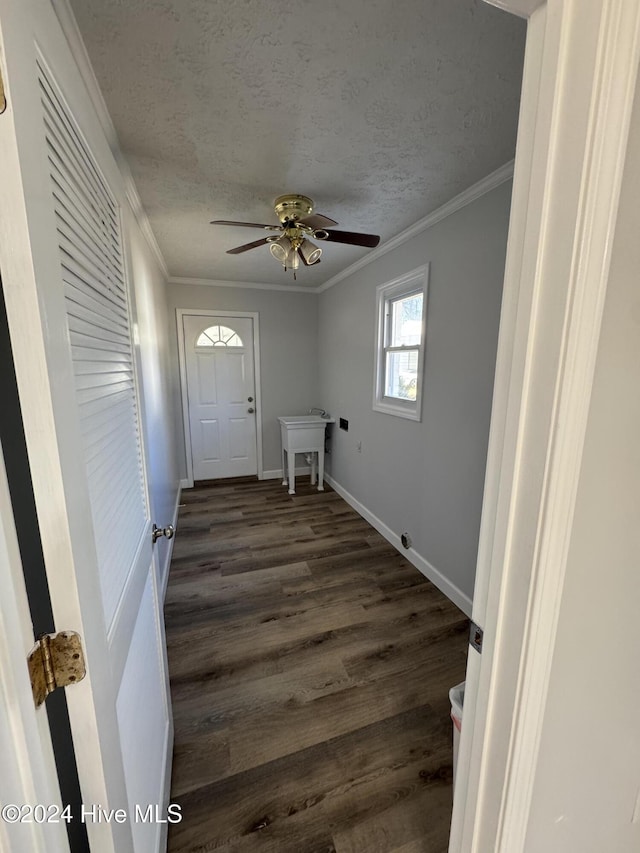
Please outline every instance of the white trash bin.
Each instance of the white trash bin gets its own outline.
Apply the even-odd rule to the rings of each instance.
[[[466,681],[450,688],[449,695],[451,706],[451,716],[453,723],[453,785],[455,789],[456,774],[460,733],[462,725],[464,696]]]

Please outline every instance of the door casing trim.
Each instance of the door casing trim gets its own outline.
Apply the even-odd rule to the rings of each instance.
[[[465,698],[471,712],[461,735],[452,823],[450,853],[485,851],[521,853],[527,846],[544,727],[574,511],[614,235],[640,51],[640,13],[638,5],[624,0],[557,0],[541,5],[529,22],[522,103],[519,126],[503,306],[473,616],[485,629],[482,657],[470,651]]]
[[[186,360],[183,319],[184,315],[208,317],[233,317],[248,318],[253,321],[253,347],[254,369],[256,392],[256,444],[257,476],[259,480],[263,480],[262,423],[262,406],[260,360],[259,312],[234,311],[207,309],[190,309],[176,308],[176,316],[180,378],[181,401],[183,420],[186,471],[187,477],[181,481],[182,488],[191,488],[194,484],[192,450],[188,407],[187,386]]]

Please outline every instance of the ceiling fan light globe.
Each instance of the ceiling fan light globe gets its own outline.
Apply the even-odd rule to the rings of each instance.
[[[277,242],[275,242],[270,244],[269,248],[271,253],[280,263],[284,264],[287,256],[287,251]]]
[[[305,239],[300,246],[300,250],[302,253],[305,261],[307,265],[312,265],[318,261],[322,253],[322,249],[316,246],[308,240]]]
[[[292,252],[293,248],[291,242],[287,236],[283,235],[280,238],[269,244],[269,248],[272,255],[284,266],[288,265],[287,262],[288,255]]]
[[[292,248],[287,254],[284,265],[287,269],[298,270],[300,263],[300,259],[297,251]]]

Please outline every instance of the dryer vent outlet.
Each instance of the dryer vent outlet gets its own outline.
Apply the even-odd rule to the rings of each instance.
[[[412,541],[410,535],[406,532],[401,533],[401,543],[405,549],[409,549],[412,545]]]

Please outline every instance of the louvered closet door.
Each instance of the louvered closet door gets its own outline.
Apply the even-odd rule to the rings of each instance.
[[[54,203],[77,403],[100,572],[103,606],[108,627],[112,626],[128,575],[142,541],[148,517],[143,470],[128,299],[125,277],[119,211],[60,97],[40,64],[39,72],[51,182]]]
[[[0,28],[10,109],[0,119],[0,157],[7,180],[0,209],[0,261],[44,553],[57,628],[80,632],[87,657],[88,678],[66,691],[84,803],[126,810],[126,822],[86,821],[92,850],[122,853],[160,850],[167,825],[152,819],[166,807],[171,745],[171,727],[166,678],[166,655],[155,580],[133,329],[133,309],[122,224],[123,183],[81,82],[50,3],[45,0],[0,0]],[[141,806],[148,820],[136,820],[135,805]]]

